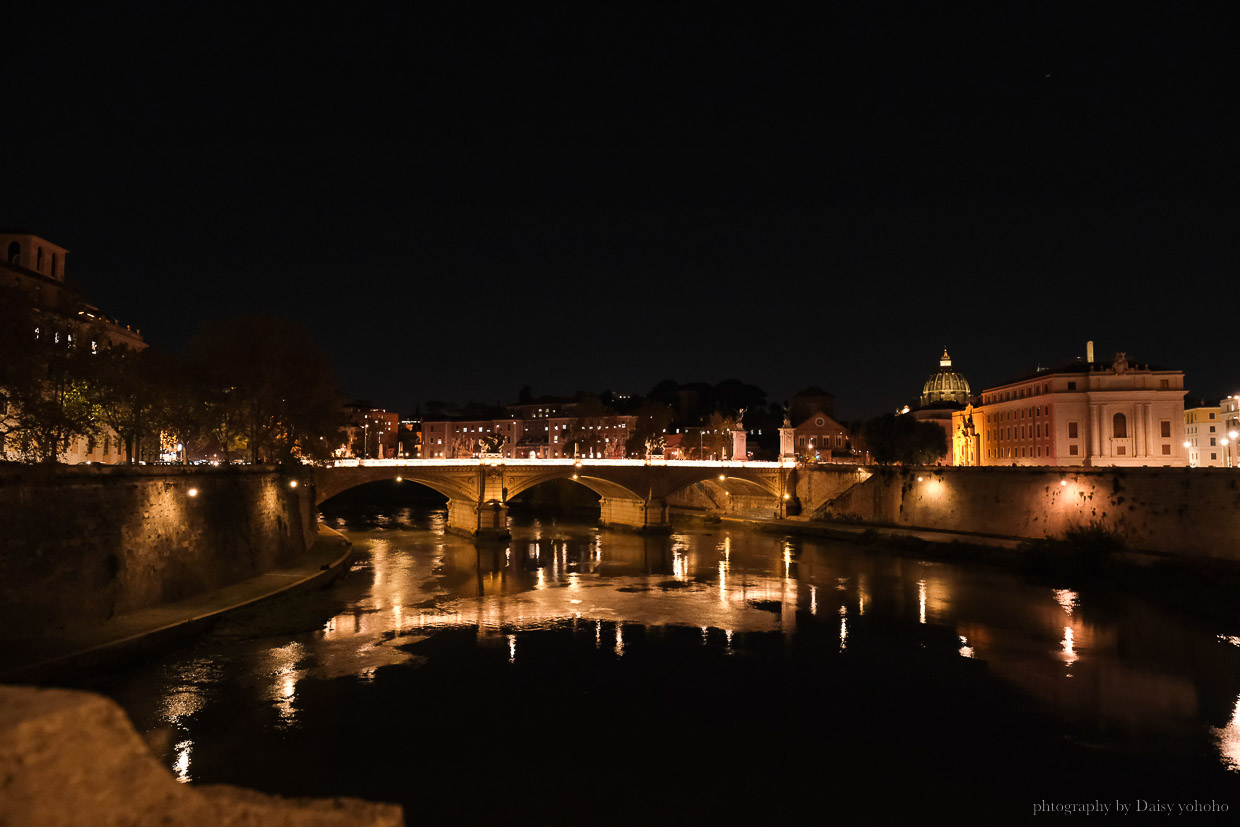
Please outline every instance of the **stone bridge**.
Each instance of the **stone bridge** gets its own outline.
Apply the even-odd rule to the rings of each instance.
[[[448,529],[456,533],[487,537],[507,537],[507,501],[537,484],[553,480],[572,480],[599,494],[602,525],[657,532],[670,530],[666,497],[697,482],[710,481],[737,495],[770,497],[774,508],[783,517],[785,504],[791,495],[790,475],[796,466],[790,462],[709,462],[678,460],[529,459],[517,460],[497,458],[475,459],[399,460],[341,460],[315,469],[316,505],[354,486],[382,480],[408,480],[428,486],[448,498]]]

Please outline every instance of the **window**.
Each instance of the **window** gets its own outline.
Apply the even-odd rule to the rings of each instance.
[[[1128,438],[1127,430],[1126,415],[1122,413],[1116,413],[1113,418],[1113,437],[1117,439]]]
[[[1071,391],[1076,389],[1076,381],[1069,381],[1067,384],[1067,389]]]
[[[1211,433],[1215,433],[1216,431],[1216,426],[1212,425],[1210,426],[1209,427],[1209,432]]]
[[[19,242],[14,241],[9,244],[7,252],[7,259],[9,263],[18,264],[21,251],[21,246]]]
[[[1078,439],[1078,422],[1068,422],[1068,439]]]
[[[1171,448],[1170,444],[1162,444],[1162,455],[1171,455]]]
[[[1212,447],[1216,445],[1216,438],[1212,437],[1210,439],[1210,446],[1213,446]]]
[[[1209,413],[1209,419],[1215,419],[1215,414],[1213,413]]]
[[[1165,420],[1160,422],[1161,436],[1163,438],[1171,438],[1171,422]]]
[[[1069,455],[1075,456],[1078,455],[1078,445],[1069,445]]]
[[[1126,446],[1120,445],[1122,446],[1117,446],[1116,451],[1117,456],[1126,456]]]
[[[1213,460],[1217,460],[1217,454],[1216,452],[1212,452],[1210,456],[1212,461]]]
[[[1159,385],[1160,389],[1168,389],[1170,386],[1168,379],[1161,379]]]

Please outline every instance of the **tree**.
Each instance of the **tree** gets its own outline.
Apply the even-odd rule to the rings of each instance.
[[[161,407],[159,357],[150,349],[138,351],[125,346],[103,348],[95,354],[92,380],[87,386],[87,397],[93,405],[99,422],[111,428],[116,434],[125,448],[127,462],[133,464],[138,460],[139,447],[147,438],[158,435],[160,429],[159,412]]]
[[[704,440],[701,440],[706,456],[713,456],[718,459],[723,459],[726,453],[730,457],[733,444],[732,430],[735,422],[735,417],[729,417],[717,411],[712,413],[704,432]]]
[[[207,403],[207,388],[198,366],[188,357],[168,354],[150,349],[151,357],[160,364],[150,367],[158,376],[156,418],[161,429],[169,432],[185,449],[182,455],[184,461],[188,461],[189,449],[206,445],[212,424],[211,410]],[[225,441],[222,446],[227,461],[230,446]]]
[[[629,436],[626,446],[629,455],[640,457],[645,456],[647,440],[665,436],[673,417],[673,411],[668,405],[653,399],[646,399],[634,413],[637,418],[632,432]]]
[[[289,320],[268,316],[240,316],[205,324],[189,347],[192,360],[198,365],[207,384],[208,407],[212,412],[211,426],[225,451],[238,434],[243,435],[252,462],[281,462],[296,457],[325,460],[343,422],[343,410],[328,357],[314,343],[308,331]]]
[[[615,446],[610,439],[612,435],[606,427],[611,423],[614,412],[592,393],[584,393],[579,395],[572,412],[574,417],[561,434],[564,456],[615,456],[623,453],[624,440],[620,440]]]
[[[0,294],[0,393],[3,397],[2,440],[0,447],[5,457],[13,456],[28,461],[56,463],[76,438],[93,436],[99,428],[95,409],[89,398],[88,389],[95,366],[91,346],[92,334],[64,317],[31,307],[27,295],[7,286]]]
[[[863,432],[872,460],[879,464],[900,464],[917,465],[930,464],[945,456],[947,452],[946,433],[934,423],[919,421],[910,415],[887,414],[866,421]]]

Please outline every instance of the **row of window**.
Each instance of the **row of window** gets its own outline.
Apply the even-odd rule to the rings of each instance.
[[[20,243],[16,241],[11,241],[7,250],[7,261],[11,264],[19,264],[21,253],[21,247]],[[59,278],[59,262],[58,253],[52,252],[50,259],[51,268],[50,275],[55,278]],[[36,260],[34,269],[38,272],[42,272],[44,257],[44,250],[41,246],[36,248]]]
[[[1049,437],[1051,433],[1049,424],[1037,423],[1032,426],[1019,425],[1002,428],[988,432],[991,441],[1002,439],[1018,439]],[[1118,439],[1128,439],[1127,416],[1121,412],[1113,415],[1112,428],[1112,437]],[[1170,420],[1160,420],[1160,436],[1165,439],[1172,438],[1172,424]],[[1079,439],[1079,424],[1075,421],[1068,421],[1067,426],[1067,439]],[[1215,430],[1211,425],[1211,431]]]
[[[1014,419],[1034,418],[1040,417],[1044,414],[1049,416],[1051,411],[1050,407],[1035,406],[1033,407],[1007,411],[987,415],[987,422],[992,424],[997,421],[1010,421]]]
[[[982,404],[989,404],[1034,396],[1050,392],[1049,382],[1037,383],[984,395]],[[1068,390],[1075,390],[1075,382],[1068,382]]]

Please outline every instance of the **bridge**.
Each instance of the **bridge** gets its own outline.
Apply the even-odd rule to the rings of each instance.
[[[708,480],[737,495],[770,497],[773,512],[782,517],[792,492],[790,478],[795,462],[662,460],[658,459],[510,459],[486,456],[472,459],[339,460],[315,468],[316,504],[358,485],[385,480],[408,480],[428,486],[448,498],[448,530],[471,536],[501,538],[507,536],[507,501],[529,488],[553,480],[573,480],[600,495],[600,524],[651,532],[670,532],[667,497],[688,486]]]

